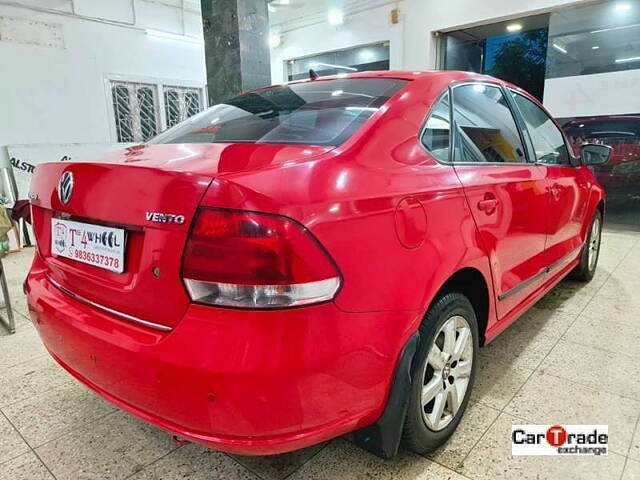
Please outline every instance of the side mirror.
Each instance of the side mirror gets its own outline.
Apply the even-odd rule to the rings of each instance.
[[[591,166],[598,165],[602,165],[606,163],[610,160],[612,153],[612,147],[606,145],[592,144],[586,144],[582,146],[581,153],[581,159],[583,164]]]

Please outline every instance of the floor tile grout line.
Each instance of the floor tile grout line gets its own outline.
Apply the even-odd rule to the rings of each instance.
[[[527,384],[533,375],[538,372],[540,367],[552,351],[553,351],[560,341],[564,333],[556,340],[556,341],[539,363],[535,367],[516,391],[501,409],[499,414],[470,449],[459,464],[460,465],[464,464],[464,463],[471,453],[486,435],[496,421],[503,413],[508,414],[505,409],[521,391],[523,387]],[[590,304],[611,277],[611,273],[608,273],[605,279],[602,283],[591,296],[589,300],[580,311],[576,314],[565,332],[575,324],[579,317]],[[640,240],[637,240],[619,261],[611,272],[615,272],[619,266],[633,250],[636,244],[640,242]],[[557,284],[554,288],[557,288]]]
[[[243,469],[247,471],[251,474],[257,478],[261,480],[268,480],[270,479],[266,479],[251,468],[245,465],[234,457],[234,456],[226,452],[221,452],[221,453]]]
[[[478,401],[472,401],[470,398],[469,403],[473,402],[473,403],[497,412],[496,417],[482,433],[480,437],[482,437],[487,430],[489,430],[501,412],[500,409],[490,405],[488,405]],[[457,473],[461,473],[456,470],[457,467],[453,467],[444,464],[435,459],[428,456],[431,452],[427,452],[429,453],[419,455],[433,462]],[[477,443],[476,441],[469,451],[470,452],[474,448]],[[465,455],[465,458],[457,464],[460,465],[465,460],[467,455]],[[442,446],[445,447],[446,443]]]
[[[137,475],[149,467],[155,464],[165,458],[169,455],[185,447],[182,445],[176,445],[176,446],[164,454],[153,460],[147,464],[143,465],[139,470],[135,471],[128,475],[122,478],[124,480],[128,480]]]
[[[91,421],[84,423],[76,428],[74,428],[55,438],[50,439],[45,442],[34,447],[31,448],[35,449],[33,450],[38,449],[62,438],[75,433],[83,427],[85,427],[111,416],[123,411],[119,409],[116,409]],[[136,418],[132,414],[131,417]]]
[[[616,351],[605,348],[599,346],[593,345],[588,344],[566,338],[563,334],[559,339],[564,342],[573,344],[588,348],[590,348],[606,353],[619,355],[623,357],[636,363],[640,362],[640,357],[635,357],[631,355],[618,351]]]
[[[0,462],[0,467],[20,457],[28,453],[30,453],[31,449],[29,447],[25,442],[27,449],[4,460]]]
[[[621,395],[617,393],[613,393],[608,390],[600,390],[590,385],[577,381],[573,379],[564,377],[544,370],[541,370],[537,372],[542,375],[547,375],[563,381],[567,381],[575,384],[590,390],[595,393],[604,394],[616,397],[620,399],[631,401],[637,404],[640,404],[640,401],[637,396],[627,396]]]
[[[0,404],[0,410],[3,410],[23,402],[27,402],[41,395],[50,393],[54,390],[59,389],[69,388],[77,384],[68,382],[73,378],[69,378],[65,383],[60,384],[56,386],[52,386],[43,390],[38,390],[38,392],[34,394],[24,398],[17,400],[13,401],[10,403]],[[87,388],[83,384],[82,387]]]
[[[460,473],[458,469],[462,466],[467,459],[471,453],[482,440],[486,436],[487,432],[491,429],[497,420],[503,412],[504,407],[500,409],[498,414],[480,436],[477,441],[473,443],[471,447],[461,460],[459,461],[455,471],[458,473]],[[527,381],[528,379],[530,377],[527,377]]]
[[[640,410],[638,413],[638,418],[637,418],[633,434],[632,433],[634,439],[635,437],[635,435],[640,433]],[[630,445],[628,450],[627,452],[627,456],[630,457],[631,449],[633,446],[633,442],[632,440],[632,445]]]
[[[42,353],[42,354],[17,363],[5,366],[1,366],[0,368],[0,372],[15,367],[20,366],[32,361],[40,359],[44,357],[48,357],[49,355],[46,351]]]
[[[460,473],[460,469],[464,464],[467,459],[471,453],[482,440],[500,417],[503,414],[520,419],[520,420],[529,421],[517,415],[513,415],[503,411],[504,407],[499,412],[497,416],[496,416],[487,428],[464,456],[458,463],[455,472]]]
[[[115,409],[105,414],[90,420],[81,423],[75,426],[55,437],[48,439],[44,442],[32,445],[29,442],[29,446],[35,450],[51,443],[73,433],[82,428],[102,420],[109,416],[115,414],[120,410],[115,407]],[[8,416],[1,407],[0,409],[4,415],[4,416],[8,418]]]
[[[61,388],[65,385],[64,383],[57,386],[50,386],[49,388],[45,388],[30,396],[4,404],[0,404],[0,409],[6,409],[6,408],[31,399],[40,394],[48,393],[57,388]],[[70,379],[65,381],[68,382],[72,378],[68,378]],[[71,385],[71,383],[68,384]]]
[[[297,472],[301,470],[301,469],[315,458],[322,452],[332,444],[334,443],[336,439],[333,439],[329,441],[321,448],[314,454],[296,468],[290,473],[280,480],[286,480],[290,478]],[[342,438],[341,436],[337,438]]]
[[[29,449],[30,452],[32,453],[48,472],[54,480],[57,480],[57,477],[53,473],[49,467],[42,459],[38,453],[35,450],[27,441],[19,430],[15,426],[7,416],[0,409],[0,415],[2,415],[17,433]],[[24,451],[23,456],[25,453],[29,453]],[[16,458],[18,457],[13,457]]]
[[[326,442],[326,444],[304,462],[296,468],[290,473],[281,479],[282,480],[288,479],[298,471],[305,465],[318,455],[337,440],[343,437],[337,437]],[[252,468],[245,465],[234,457],[234,456],[225,452],[221,452],[225,455],[240,466],[254,475],[261,480],[271,480],[268,478],[266,478]]]
[[[640,411],[638,415],[633,433],[632,432],[631,442],[627,451],[627,455],[625,456],[625,460],[620,477],[620,480],[624,479],[624,474],[626,470],[630,458],[631,448],[633,447],[633,443],[635,436],[638,432],[640,432],[639,428],[640,426]]]

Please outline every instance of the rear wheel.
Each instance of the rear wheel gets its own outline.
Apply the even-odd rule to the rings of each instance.
[[[428,312],[420,328],[421,341],[416,353],[411,395],[403,435],[403,442],[407,448],[421,454],[432,450],[443,444],[454,432],[466,408],[474,381],[477,363],[478,331],[476,316],[472,306],[468,299],[460,293],[452,292],[438,298]]]
[[[573,271],[571,275],[575,279],[586,282],[591,280],[595,273],[599,256],[601,242],[602,222],[602,213],[598,208],[594,215],[585,244],[583,248],[579,264]]]

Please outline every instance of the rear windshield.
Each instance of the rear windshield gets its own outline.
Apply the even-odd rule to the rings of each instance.
[[[215,106],[177,125],[148,142],[152,144],[187,143],[258,143],[338,145],[345,141],[394,94],[408,82],[404,80],[381,78],[323,80],[268,88],[238,96]]]

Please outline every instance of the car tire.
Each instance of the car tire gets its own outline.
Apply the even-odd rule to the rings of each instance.
[[[586,282],[590,281],[595,274],[600,251],[602,226],[602,212],[597,208],[589,228],[589,232],[581,253],[580,262],[572,272],[570,277],[576,280]]]
[[[456,429],[465,411],[473,385],[477,368],[477,354],[479,346],[479,339],[476,315],[470,302],[463,294],[456,292],[449,292],[438,297],[429,309],[420,327],[420,342],[414,360],[412,371],[412,386],[403,433],[403,444],[406,448],[419,454],[423,454],[433,450],[446,442]],[[451,343],[454,339],[454,352],[451,354]]]

